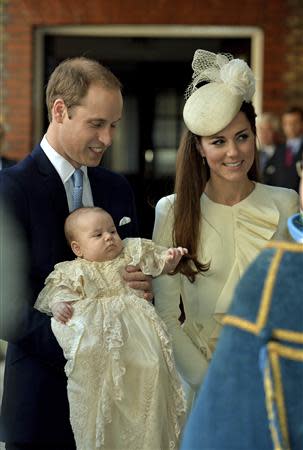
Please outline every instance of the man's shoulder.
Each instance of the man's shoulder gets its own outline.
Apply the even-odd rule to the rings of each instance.
[[[3,169],[8,168],[16,164],[17,162],[16,160],[5,158],[7,157],[3,157],[1,158],[2,166]]]
[[[302,296],[303,292],[303,286],[301,282],[303,261],[303,244],[280,242],[271,242],[259,255],[249,267],[237,286],[235,292],[234,300],[229,311],[228,316],[237,317],[237,319],[224,319],[225,324],[234,325],[243,329],[257,329],[261,317],[265,318],[262,327],[270,327],[273,319],[279,317],[280,328],[282,325],[283,321],[291,321],[292,317],[287,317],[289,305],[293,304],[293,311],[301,309],[303,314]],[[241,320],[245,321],[241,325]]]
[[[6,168],[0,171],[0,180],[1,188],[6,189],[10,189],[11,186],[20,186],[24,189],[33,185],[37,180],[36,176],[39,171],[38,169],[37,162],[31,153],[22,160],[16,164]]]
[[[30,170],[31,167],[35,165],[35,156],[36,158],[38,154],[39,155],[43,157],[44,153],[39,145],[34,148],[32,153],[28,154],[25,158],[11,165],[0,172],[0,175],[4,174],[4,175],[13,176],[17,173],[19,177],[22,173],[26,173],[27,170]]]
[[[101,185],[105,191],[114,194],[117,192],[120,196],[124,192],[127,196],[132,190],[129,182],[124,175],[114,172],[113,172],[108,169],[99,166],[95,167],[88,168],[88,175],[90,182],[92,190],[99,189]]]
[[[99,166],[95,167],[88,167],[88,176],[91,177],[99,178],[101,179],[108,180],[114,183],[128,183],[124,175],[114,172],[106,168]]]
[[[275,240],[269,242],[266,246],[260,253],[257,257],[255,261],[248,267],[246,274],[248,274],[248,282],[249,284],[254,276],[260,281],[262,275],[265,277],[270,267],[274,260],[276,260],[276,270],[283,271],[282,267],[288,270],[290,269],[288,263],[297,258],[303,263],[303,245],[298,243],[285,241],[273,241]]]

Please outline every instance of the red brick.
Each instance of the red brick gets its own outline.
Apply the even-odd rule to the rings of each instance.
[[[9,127],[16,132],[8,134],[9,147],[14,149],[14,154],[21,156],[31,150],[32,110],[32,69],[34,26],[43,26],[83,24],[87,25],[118,24],[154,24],[206,26],[222,25],[257,26],[264,31],[264,70],[263,101],[264,109],[279,113],[295,101],[303,105],[302,93],[303,77],[303,63],[299,56],[303,54],[302,34],[303,14],[302,0],[231,0],[227,2],[223,0],[141,0],[95,0],[88,3],[82,0],[25,0],[9,0],[4,3],[5,17],[3,23],[4,31],[3,35],[4,67],[0,88],[5,87],[1,102],[5,98],[5,111]],[[286,80],[294,80],[291,84]],[[14,114],[18,108],[18,115]],[[19,135],[21,128],[23,135]]]

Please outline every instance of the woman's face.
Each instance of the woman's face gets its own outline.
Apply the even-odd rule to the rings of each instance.
[[[223,180],[233,182],[238,182],[247,179],[247,174],[253,163],[255,155],[255,137],[252,131],[250,123],[244,113],[240,111],[230,124],[220,132],[212,136],[200,138],[199,150],[202,156],[206,158],[210,171],[210,176],[214,182],[216,180]]]

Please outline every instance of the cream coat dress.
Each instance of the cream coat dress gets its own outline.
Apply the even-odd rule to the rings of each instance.
[[[287,229],[287,218],[299,210],[299,200],[297,192],[284,188],[279,188],[256,183],[255,188],[248,197],[232,207],[212,202],[204,193],[201,197],[202,226],[201,241],[198,251],[198,259],[205,263],[210,261],[210,269],[203,275],[197,275],[195,283],[191,283],[182,275],[178,274],[174,276],[162,275],[153,281],[156,309],[167,326],[172,338],[174,354],[178,370],[187,384],[196,392],[201,384],[221,329],[220,323],[231,302],[234,288],[247,267],[270,240],[290,240]],[[174,194],[161,199],[156,206],[156,216],[153,237],[155,243],[165,246],[172,246],[172,231]],[[183,302],[186,318],[182,327],[179,321],[180,311],[179,306],[181,294]]]
[[[42,312],[50,313],[51,307],[56,302],[73,301],[74,312],[72,318],[64,325],[51,318],[51,323],[53,331],[64,352],[67,362],[65,368],[68,379],[67,385],[70,408],[70,419],[78,450],[166,450],[178,448],[179,437],[185,415],[185,401],[180,379],[175,367],[171,346],[165,326],[151,304],[135,295],[134,290],[128,288],[120,274],[127,264],[139,265],[144,273],[156,276],[162,272],[165,261],[166,249],[155,246],[149,239],[125,239],[123,252],[114,260],[105,262],[92,262],[77,258],[73,261],[59,263],[48,277],[35,305]]]

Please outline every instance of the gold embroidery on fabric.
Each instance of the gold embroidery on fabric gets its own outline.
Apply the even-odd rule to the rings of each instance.
[[[274,329],[272,334],[274,338],[284,341],[287,341],[299,344],[303,344],[303,333],[301,332],[297,332],[289,330],[278,329]]]
[[[228,315],[227,314],[223,320],[223,324],[226,325],[230,325],[243,330],[249,332],[253,334],[257,334],[258,332],[257,325],[254,323],[236,316]]]
[[[276,427],[273,424],[275,415],[274,413],[273,402],[275,397],[273,384],[270,375],[270,369],[268,365],[265,369],[264,383],[265,399],[267,413],[269,421],[269,428],[271,433],[272,439],[274,446],[274,450],[281,450],[280,442]]]
[[[284,345],[277,342],[270,342],[268,345],[269,351],[274,352],[280,356],[286,359],[292,360],[300,362],[303,362],[303,350],[287,346]]]
[[[272,261],[266,278],[257,318],[256,323],[251,322],[247,320],[234,316],[226,315],[223,320],[223,324],[233,325],[238,327],[246,331],[256,334],[265,326],[271,302],[273,288],[276,279],[276,275],[280,264],[281,259],[283,255],[283,250],[278,250],[274,257]]]
[[[279,355],[276,350],[274,345],[272,347],[270,342],[268,346],[269,352],[269,360],[270,358],[272,368],[274,381],[275,391],[275,395],[279,417],[279,421],[281,425],[281,429],[284,445],[282,446],[286,449],[289,449],[289,442],[287,420],[284,396],[282,378],[281,374],[281,370],[279,360]]]
[[[277,248],[281,249],[285,251],[289,251],[294,252],[303,253],[303,249],[302,244],[296,243],[287,242],[281,241],[270,241],[266,246],[266,248]]]
[[[268,314],[270,307],[272,297],[272,293],[277,274],[281,259],[283,255],[283,250],[278,250],[273,259],[270,266],[268,274],[266,279],[262,297],[261,301],[261,305],[258,314],[257,323],[257,327],[259,331],[265,326],[267,319]]]
[[[264,384],[265,392],[267,413],[270,420],[270,429],[274,446],[274,450],[290,450],[285,402],[284,397],[282,377],[280,363],[280,358],[303,362],[303,350],[283,345],[277,342],[270,341],[267,345],[270,365],[272,370],[272,378],[271,378],[269,365],[265,370]],[[281,260],[284,253],[287,249],[293,252],[303,252],[303,246],[300,244],[295,244],[283,242],[270,243],[266,246],[278,249],[272,260],[266,277],[259,309],[255,323],[239,317],[230,315],[226,315],[223,320],[223,325],[230,325],[256,335],[265,327],[270,309],[272,298],[272,294]],[[290,330],[277,328],[272,331],[272,338],[297,344],[303,344],[303,333]],[[283,441],[281,444],[277,430],[273,424],[274,412],[273,407],[273,401],[276,401],[278,417],[281,428],[282,439]]]
[[[265,368],[264,389],[265,387],[266,407],[270,424],[270,429],[274,446],[274,450],[290,450],[286,410],[284,397],[283,384],[281,372],[280,361],[281,358],[303,362],[303,350],[297,349],[280,344],[276,342],[270,342],[267,346],[270,364],[272,371],[273,383],[270,374],[270,370],[269,366]],[[272,425],[274,416],[273,402],[276,401],[278,415],[281,428],[283,443],[282,448],[276,428]]]

